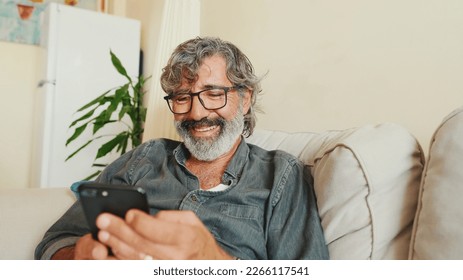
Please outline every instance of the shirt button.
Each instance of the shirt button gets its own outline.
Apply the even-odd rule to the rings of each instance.
[[[191,199],[193,202],[197,202],[198,200],[197,196],[196,195],[192,195],[191,198]]]

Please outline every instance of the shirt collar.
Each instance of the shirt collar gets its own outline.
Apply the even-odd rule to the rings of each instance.
[[[227,167],[221,181],[225,184],[231,185],[239,179],[241,175],[243,168],[247,161],[249,153],[249,148],[243,136],[241,136],[241,141],[236,151]],[[177,162],[182,166],[186,168],[186,160],[190,153],[182,141],[174,151],[174,156]]]

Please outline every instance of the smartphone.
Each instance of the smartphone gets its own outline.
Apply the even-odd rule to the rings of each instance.
[[[124,219],[126,212],[130,209],[139,209],[149,214],[149,208],[145,191],[141,188],[128,185],[113,185],[91,182],[82,183],[78,188],[79,198],[80,201],[93,238],[97,240],[98,229],[96,225],[96,219],[98,215],[104,212],[112,213]]]

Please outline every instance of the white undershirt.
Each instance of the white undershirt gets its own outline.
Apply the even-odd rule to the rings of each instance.
[[[223,184],[222,183],[214,187],[207,190],[208,191],[216,192],[221,191],[223,191],[229,188],[231,186]]]

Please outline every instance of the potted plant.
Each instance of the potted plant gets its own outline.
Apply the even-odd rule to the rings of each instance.
[[[143,87],[146,80],[141,74],[135,81],[129,77],[126,70],[117,56],[110,50],[111,61],[117,72],[126,78],[127,82],[120,86],[110,89],[77,110],[76,113],[80,116],[72,122],[69,128],[74,128],[74,133],[66,140],[66,146],[76,139],[87,129],[92,129],[92,138],[69,155],[65,161],[69,160],[94,141],[103,138],[111,138],[99,147],[92,166],[102,168],[108,165],[105,163],[97,163],[97,160],[103,157],[114,150],[121,154],[125,153],[128,147],[133,148],[141,144],[142,135],[144,130],[143,127],[146,115],[146,109],[143,105],[143,101],[144,91]],[[101,135],[97,132],[107,125],[116,122],[125,123],[126,129],[115,135]],[[101,171],[100,169],[83,180],[89,180],[99,175]],[[129,117],[123,120],[125,116]],[[127,123],[126,119],[130,120]]]

